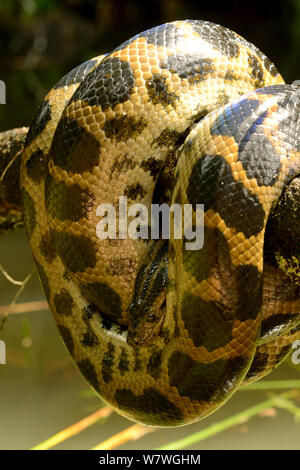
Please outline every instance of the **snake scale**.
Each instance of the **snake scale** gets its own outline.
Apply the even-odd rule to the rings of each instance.
[[[267,221],[285,187],[300,173],[299,107],[297,86],[286,85],[270,60],[252,44],[230,30],[207,21],[185,20],[167,23],[136,35],[111,52],[88,60],[61,79],[51,90],[38,110],[28,133],[21,164],[21,186],[25,225],[38,272],[54,318],[66,346],[81,372],[100,397],[129,419],[155,426],[177,426],[192,423],[208,415],[224,404],[241,385],[261,378],[286,358],[295,339],[299,339],[300,289],[268,259],[264,261],[264,238]],[[185,250],[185,238],[176,238],[172,232],[169,240],[122,237],[99,239],[96,234],[97,206],[110,203],[118,211],[119,196],[126,196],[128,204],[142,204],[150,210],[151,204],[190,204],[192,209],[188,223],[191,229],[197,222],[197,204],[204,204],[204,244],[200,250]]]

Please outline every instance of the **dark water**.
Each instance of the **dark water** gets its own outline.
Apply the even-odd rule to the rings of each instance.
[[[49,310],[15,315],[10,316],[0,337],[7,345],[7,364],[0,366],[0,449],[29,449],[98,409],[102,402],[95,396],[82,396],[82,392],[90,390],[69,356],[61,340]],[[278,410],[273,417],[254,417],[247,423],[237,426],[191,446],[192,449],[300,449],[300,424],[295,422],[293,415],[283,410]],[[133,441],[123,445],[121,449],[152,449],[185,437],[265,400],[267,396],[265,392],[253,391],[240,391],[220,410],[205,420],[186,427],[170,429],[159,429],[137,441]],[[0,261],[4,268],[17,280],[23,280],[34,266],[23,230],[3,236],[0,242]],[[78,435],[57,446],[58,449],[89,449],[118,432],[134,424],[114,412],[106,421],[95,424]],[[19,297],[19,302],[45,299],[35,274]],[[0,275],[1,306],[9,304],[18,289]],[[299,372],[285,364],[269,376],[267,380],[288,379],[300,379]]]

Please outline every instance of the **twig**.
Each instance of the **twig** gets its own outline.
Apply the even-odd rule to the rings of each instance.
[[[22,149],[16,153],[8,163],[6,167],[4,169],[1,175],[0,176],[0,184],[3,181],[6,174],[8,170],[19,156],[21,155],[22,151]]]
[[[293,414],[298,421],[299,421],[300,417],[300,408],[295,405],[289,400],[281,396],[277,396],[279,397],[274,397],[275,401],[275,405],[279,408],[282,408],[288,411]]]
[[[45,310],[49,309],[49,305],[48,305],[47,301],[33,301],[31,302],[25,302],[16,304],[12,306],[8,305],[0,307],[0,315],[3,315],[7,313],[7,310],[9,310],[9,314],[20,314],[29,312]]]
[[[12,278],[8,273],[3,267],[0,263],[0,271],[7,280],[11,283],[15,285],[23,285],[24,281],[18,281]]]
[[[48,439],[37,445],[30,450],[45,450],[49,449],[71,437],[81,432],[96,422],[101,419],[106,418],[113,412],[112,408],[105,406],[90,415],[67,428]]]
[[[255,382],[244,387],[241,387],[240,391],[259,390],[265,390],[286,389],[290,389],[294,388],[296,389],[300,389],[300,380],[286,380],[268,381],[264,380],[264,381]]]
[[[131,440],[137,440],[147,434],[156,430],[157,428],[144,426],[139,424],[135,424],[109,438],[90,450],[110,450],[115,448]]]
[[[34,267],[30,273],[29,273],[21,284],[15,295],[11,304],[6,312],[7,313],[2,314],[2,318],[3,317],[0,324],[0,331],[4,330],[3,329],[8,316],[11,310],[14,306],[16,304],[17,300],[24,289],[24,288],[26,284],[32,276],[32,275],[34,271]]]

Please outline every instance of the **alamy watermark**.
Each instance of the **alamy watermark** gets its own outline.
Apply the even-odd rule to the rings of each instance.
[[[127,196],[120,196],[117,211],[112,204],[100,204],[97,208],[96,215],[101,218],[96,227],[96,234],[99,239],[150,239],[154,240],[161,239],[170,239],[171,235],[171,228],[173,228],[172,237],[175,239],[185,239],[184,246],[186,250],[198,250],[202,248],[204,243],[204,204],[196,204],[194,208],[191,204],[173,204],[170,206],[167,204],[151,204],[151,214],[148,213],[148,207],[138,202],[127,207]],[[133,219],[128,223],[130,217]]]
[[[298,90],[293,93],[290,97],[285,99],[280,103],[281,105],[281,109],[284,110],[284,106],[287,105],[292,102],[293,103],[297,105],[300,97],[300,80],[295,80],[290,84],[298,87]]]
[[[6,364],[6,345],[4,341],[2,340],[0,340],[0,365],[2,364]]]
[[[294,350],[291,355],[291,360],[293,364],[298,365],[300,364],[300,340],[297,340],[292,343],[292,349]]]
[[[0,80],[0,104],[6,104],[6,86],[4,81]]]

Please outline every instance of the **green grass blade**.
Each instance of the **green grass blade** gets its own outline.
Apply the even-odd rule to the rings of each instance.
[[[169,443],[164,446],[158,448],[155,450],[180,450],[185,448],[219,433],[235,425],[243,423],[247,421],[252,417],[269,408],[276,405],[276,397],[273,397],[252,407],[248,409],[236,414],[222,421],[212,425],[207,428],[200,431],[180,440]],[[291,390],[284,393],[279,396],[286,399],[294,397],[297,392]]]
[[[242,391],[255,390],[286,389],[300,389],[300,380],[280,380],[276,381],[262,381],[251,384],[245,386],[240,389]]]

